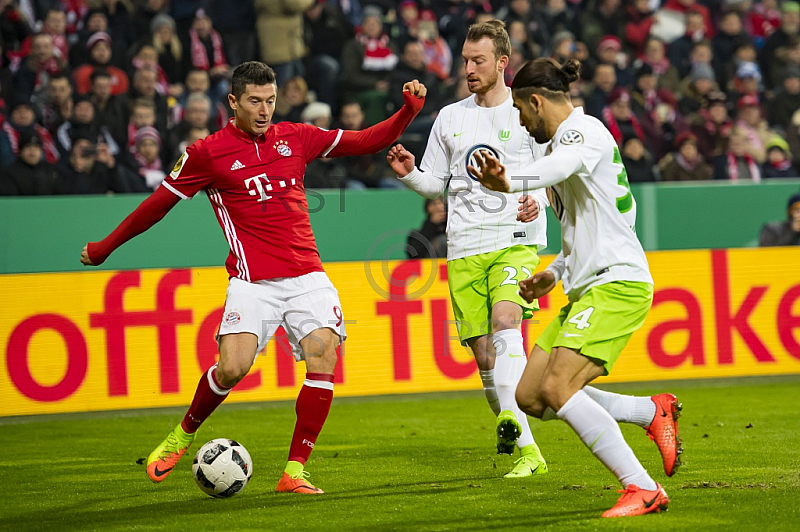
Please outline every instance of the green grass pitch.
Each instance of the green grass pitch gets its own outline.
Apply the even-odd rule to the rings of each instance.
[[[293,402],[221,406],[201,430],[197,442],[166,481],[158,486],[147,479],[144,465],[137,464],[181,418],[184,409],[168,409],[0,419],[0,469],[3,481],[0,530],[161,530],[184,531],[221,530],[545,530],[800,530],[800,376],[784,378],[705,381],[607,387],[625,393],[648,394],[672,390],[684,404],[681,431],[685,449],[684,465],[672,479],[665,477],[656,448],[639,427],[623,425],[623,432],[641,461],[672,498],[670,510],[664,514],[611,520],[598,517],[618,499],[616,479],[599,464],[564,423],[532,421],[532,429],[549,464],[550,474],[515,480],[502,479],[514,459],[494,454],[493,415],[479,392],[337,400],[307,469],[326,495],[308,496],[272,493],[286,457],[294,421]],[[234,438],[246,446],[254,460],[254,478],[241,494],[229,500],[210,499],[197,488],[191,476],[191,458],[202,443],[216,437]]]

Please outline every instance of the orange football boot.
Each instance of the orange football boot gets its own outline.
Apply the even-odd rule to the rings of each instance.
[[[170,474],[174,467],[191,445],[196,437],[196,433],[188,434],[184,432],[179,424],[156,449],[149,455],[147,463],[147,474],[152,481],[157,483],[163,481]]]
[[[275,491],[279,493],[323,494],[324,493],[322,489],[317,488],[305,479],[310,476],[308,472],[304,471],[297,477],[293,477],[284,471]]]
[[[656,484],[656,490],[644,490],[635,485],[629,485],[626,490],[618,490],[623,494],[614,506],[602,514],[602,517],[609,518],[642,515],[649,513],[658,513],[668,509],[669,499],[666,493],[663,489],[660,484]]]
[[[656,406],[656,413],[650,425],[645,428],[648,437],[655,442],[662,456],[664,470],[667,476],[672,476],[681,464],[680,456],[683,451],[682,444],[679,434],[678,419],[681,413],[682,405],[673,394],[666,393],[650,397]]]

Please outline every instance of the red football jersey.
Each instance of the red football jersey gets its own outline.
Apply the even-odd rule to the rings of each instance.
[[[336,145],[342,134],[341,130],[328,131],[309,125],[284,122],[271,125],[265,134],[255,138],[235,127],[232,119],[225,128],[191,145],[181,157],[162,185],[183,199],[188,199],[201,190],[205,189],[231,250],[225,265],[230,275],[248,281],[298,276],[323,269],[311,228],[303,180],[306,165],[314,159],[330,152]]]

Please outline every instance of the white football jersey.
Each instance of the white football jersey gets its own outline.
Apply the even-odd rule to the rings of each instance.
[[[545,208],[549,202],[543,189],[527,193],[539,200],[541,212],[537,219],[529,223],[515,221],[522,192],[505,194],[489,191],[472,178],[467,170],[468,165],[476,166],[473,155],[477,150],[487,150],[496,156],[506,167],[510,175],[529,175],[529,166],[536,158],[543,156],[543,147],[537,144],[520,124],[519,112],[514,106],[509,88],[508,98],[500,105],[489,108],[478,106],[473,96],[443,108],[436,119],[418,172],[404,180],[414,189],[430,197],[424,190],[438,190],[440,194],[449,183],[447,232],[448,240],[448,260],[504,249],[516,245],[537,245],[541,249],[547,246]]]
[[[582,163],[578,171],[559,183],[552,185],[549,191],[551,207],[561,223],[562,247],[565,268],[561,279],[565,292],[572,299],[578,298],[592,286],[622,280],[653,283],[644,251],[635,233],[636,203],[630,190],[626,173],[616,142],[605,126],[596,118],[585,115],[582,108],[577,107],[560,126],[546,150],[545,155],[567,152],[578,157]]]

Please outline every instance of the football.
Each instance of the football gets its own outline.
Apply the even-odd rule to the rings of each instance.
[[[243,490],[252,476],[253,467],[251,458],[247,450],[239,443],[233,440],[223,438],[219,438],[208,442],[199,449],[195,456],[192,468],[193,475],[200,489],[208,495],[218,498],[230,498]]]

